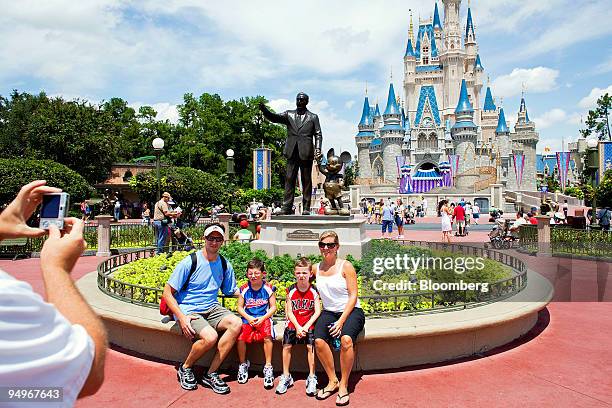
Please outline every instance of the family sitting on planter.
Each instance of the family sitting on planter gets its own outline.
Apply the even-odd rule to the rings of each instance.
[[[239,356],[238,383],[247,383],[250,364],[246,358],[247,344],[263,343],[265,359],[264,373],[264,388],[271,389],[274,385],[272,361],[273,340],[275,336],[272,317],[276,311],[276,299],[273,288],[265,281],[265,265],[258,259],[251,260],[246,269],[247,283],[238,289],[232,264],[218,253],[224,239],[224,227],[218,224],[211,224],[204,231],[205,247],[194,256],[188,256],[177,265],[164,289],[163,298],[177,321],[171,329],[181,333],[193,342],[190,352],[178,369],[177,377],[182,388],[189,390],[197,389],[197,383],[193,370],[194,363],[213,347],[217,348],[208,370],[202,378],[203,385],[220,394],[229,393],[229,387],[216,372],[236,341]],[[318,245],[324,260],[313,266],[307,258],[301,258],[296,262],[294,271],[296,283],[287,289],[285,311],[287,319],[283,340],[283,371],[276,388],[277,394],[284,394],[294,382],[289,370],[293,345],[306,344],[308,351],[309,376],[306,381],[306,394],[324,400],[338,392],[336,406],[349,404],[348,381],[354,361],[354,344],[365,323],[365,317],[357,298],[357,278],[355,270],[350,262],[338,258],[339,242],[336,232],[328,231],[321,234]],[[242,319],[220,305],[217,298],[219,289],[225,295],[238,295],[238,311]],[[314,354],[315,349],[328,378],[327,385],[317,391]],[[341,376],[337,378],[330,343],[340,352]],[[317,288],[310,283],[316,278]]]

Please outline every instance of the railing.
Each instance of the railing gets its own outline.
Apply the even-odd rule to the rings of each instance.
[[[575,229],[560,225],[551,226],[551,250],[554,255],[568,255],[587,256],[612,258],[612,234],[606,231],[596,230],[589,230]]]
[[[489,284],[489,292],[482,292],[478,290],[452,290],[426,291],[388,295],[359,296],[365,313],[370,317],[376,316],[412,314],[446,311],[470,308],[505,299],[521,291],[527,285],[527,269],[525,263],[519,259],[506,253],[483,248],[465,245],[415,241],[399,241],[405,245],[424,247],[434,250],[445,250],[495,260],[512,268],[514,276]],[[153,308],[158,307],[163,290],[124,282],[116,279],[112,276],[120,267],[128,263],[155,255],[152,248],[112,256],[98,265],[97,272],[98,288],[108,295],[126,302]],[[224,307],[234,308],[236,301],[235,297],[219,296],[219,300]],[[277,317],[283,317],[285,298],[278,296]]]
[[[581,256],[605,258],[612,258],[612,233],[599,230],[572,229],[569,225],[560,225],[550,225],[550,249],[552,254],[558,256],[568,255],[575,256]],[[519,230],[519,248],[524,251],[532,254],[538,252],[538,237],[537,226],[533,225],[522,225]]]
[[[536,253],[538,250],[538,234],[536,225],[521,225],[519,228],[519,244],[520,248],[527,252],[532,253]]]

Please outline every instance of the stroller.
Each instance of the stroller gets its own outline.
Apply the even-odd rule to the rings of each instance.
[[[176,228],[173,232],[173,244],[176,244],[176,249],[184,251],[189,251],[195,248],[193,242],[192,238],[186,235],[180,228]]]
[[[493,222],[498,220],[499,219],[500,219],[503,214],[503,211],[500,209],[495,209],[495,208],[491,210],[489,214],[490,214],[489,222]]]
[[[405,224],[415,224],[415,212],[413,208],[411,206],[404,211],[404,214]]]
[[[495,249],[508,249],[512,248],[513,244],[518,238],[510,232],[510,227],[512,224],[512,220],[506,219],[496,219],[497,225],[492,229],[488,235],[489,237],[491,246]]]

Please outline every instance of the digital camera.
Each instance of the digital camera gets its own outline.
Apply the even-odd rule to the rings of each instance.
[[[60,193],[54,193],[44,194],[40,214],[40,220],[39,227],[42,229],[49,229],[50,225],[54,225],[60,230],[64,229],[64,219],[67,215],[69,206],[69,194],[64,192]]]

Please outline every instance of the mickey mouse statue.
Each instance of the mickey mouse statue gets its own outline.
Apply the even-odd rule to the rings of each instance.
[[[342,198],[342,188],[344,184],[343,174],[340,174],[344,164],[351,162],[351,156],[349,152],[343,152],[340,157],[336,156],[333,148],[327,152],[327,162],[324,166],[321,159],[319,159],[319,171],[327,177],[323,185],[325,196],[330,202],[332,208],[326,208],[325,215],[350,215],[350,211],[346,208],[343,207]]]

